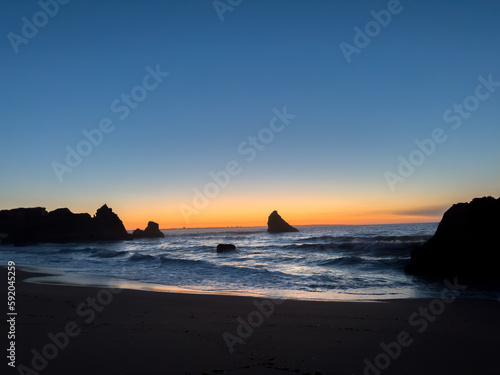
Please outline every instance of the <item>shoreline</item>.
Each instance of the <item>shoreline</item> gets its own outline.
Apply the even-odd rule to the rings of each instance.
[[[62,271],[42,267],[21,265],[16,268],[31,275],[22,281],[40,285],[49,285],[75,287],[106,288],[133,290],[148,292],[173,293],[186,294],[215,295],[244,296],[253,297],[267,297],[259,294],[246,293],[203,290],[199,290],[161,284],[144,282],[110,276],[101,276]]]
[[[75,287],[106,288],[113,288],[148,292],[171,293],[201,295],[248,297],[302,301],[331,302],[381,302],[397,300],[414,299],[416,298],[345,298],[331,299],[316,297],[318,298],[303,298],[295,296],[270,295],[237,291],[226,291],[194,289],[162,284],[145,282],[108,276],[102,276],[76,273],[29,265],[16,265],[16,268],[31,275],[23,280],[24,282],[42,285],[49,285]],[[0,268],[6,268],[1,265]]]
[[[103,288],[114,288],[150,292],[224,296],[237,296],[301,301],[322,302],[365,302],[377,303],[404,300],[433,299],[437,296],[399,296],[381,295],[338,293],[334,298],[323,296],[313,296],[309,293],[300,291],[286,290],[281,293],[249,292],[233,290],[225,290],[195,289],[187,287],[134,280],[111,276],[94,275],[31,265],[22,265],[16,264],[16,268],[32,275],[23,281],[33,284]],[[475,300],[489,300],[500,301],[499,297],[494,297],[494,291],[498,289],[499,285],[490,285],[491,290],[485,291],[486,295],[467,295],[469,291],[457,298]],[[431,281],[437,285],[446,285],[447,280],[439,280],[433,277]],[[478,287],[473,281],[470,285]],[[5,268],[1,264],[0,268]]]
[[[437,374],[448,373],[469,375],[473,373],[492,374],[500,372],[500,365],[496,359],[500,340],[500,303],[496,301],[459,299],[443,302],[443,311],[439,311],[439,299],[388,300],[383,303],[334,301],[272,300],[268,298],[228,295],[169,293],[135,290],[26,283],[23,279],[37,275],[16,269],[16,335],[15,342],[16,364],[28,367],[45,365],[39,374],[175,374],[207,375],[224,374],[241,375],[262,374],[266,375],[311,374],[376,374],[377,365],[385,366],[383,360],[388,358],[389,364],[380,374]],[[6,269],[1,267],[2,278],[7,278]],[[8,374],[18,374],[16,370],[8,367]],[[59,348],[54,345],[54,337],[59,339]],[[5,301],[7,297],[4,289],[1,294]],[[393,350],[391,359],[386,352]]]

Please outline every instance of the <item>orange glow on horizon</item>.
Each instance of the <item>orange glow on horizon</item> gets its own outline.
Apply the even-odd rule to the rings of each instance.
[[[250,227],[266,227],[269,214],[274,210],[268,209],[257,213],[253,212],[241,212],[237,215],[226,212],[221,212],[215,215],[205,215],[201,218],[187,223],[183,221],[176,220],[169,216],[151,212],[150,214],[140,213],[129,215],[123,214],[119,214],[127,230],[133,230],[137,228],[144,229],[149,221],[154,221],[158,223],[161,229],[181,228]],[[358,225],[412,223],[437,222],[441,221],[442,215],[408,215],[395,213],[381,212],[365,212],[361,211],[322,213],[277,211],[291,226],[314,225]]]
[[[210,202],[206,207],[189,212],[183,216],[178,202],[186,202],[186,200],[178,199],[160,204],[161,200],[154,197],[138,202],[131,200],[107,204],[120,216],[127,230],[144,229],[149,221],[157,222],[162,229],[179,228],[240,227],[266,227],[268,217],[275,209],[291,225],[355,225],[439,222],[443,214],[452,204],[438,199],[431,199],[427,197],[405,197],[378,199],[367,195],[351,196],[347,194],[340,195],[335,199],[331,198],[327,199],[321,196],[299,196],[295,194],[268,195],[255,193],[246,195],[232,195],[220,196]]]
[[[350,193],[337,192],[334,199],[323,194],[311,195],[284,192],[279,194],[253,192],[221,195],[215,199],[211,200],[207,206],[201,209],[197,209],[186,216],[180,211],[180,203],[189,204],[189,197],[178,196],[165,200],[164,196],[153,194],[137,198],[133,195],[118,197],[104,202],[99,197],[92,201],[69,206],[72,212],[87,212],[93,216],[98,208],[105,203],[119,216],[127,230],[145,229],[149,220],[158,223],[161,229],[181,228],[236,227],[266,227],[268,217],[275,209],[291,226],[312,225],[360,225],[435,222],[439,222],[444,212],[456,201],[454,198],[432,197],[426,194],[401,196],[359,193],[355,191]],[[61,206],[53,207],[46,205],[49,211]],[[462,201],[468,201],[465,197]],[[454,199],[451,203],[448,199]]]

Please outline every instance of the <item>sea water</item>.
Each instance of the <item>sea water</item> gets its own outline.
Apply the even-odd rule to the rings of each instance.
[[[144,283],[151,283],[203,291],[247,293],[286,298],[333,300],[373,300],[399,298],[437,298],[445,286],[443,278],[427,278],[404,274],[404,266],[409,261],[411,250],[426,241],[435,233],[437,223],[418,224],[308,226],[297,226],[299,232],[276,234],[267,233],[266,227],[164,230],[165,238],[155,239],[138,239],[129,241],[47,244],[19,247],[0,245],[0,260],[4,265],[10,260],[16,262],[17,266],[34,266],[81,275],[92,275],[102,277],[114,277]],[[498,297],[495,287],[475,284],[469,287],[463,296],[468,297],[494,299]],[[222,253],[215,252],[218,243],[231,243],[237,247],[237,251]]]

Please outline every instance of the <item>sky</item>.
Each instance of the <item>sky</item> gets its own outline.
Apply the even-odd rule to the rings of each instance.
[[[92,214],[105,202],[121,217],[127,229],[144,228],[150,219],[159,223],[161,228],[266,225],[268,215],[275,209],[292,225],[323,224],[364,224],[438,221],[451,204],[482,196],[500,196],[500,22],[500,1],[373,0],[369,1],[243,0],[102,1],[8,0],[0,4],[0,129],[0,209],[41,206],[51,210],[61,207]]]

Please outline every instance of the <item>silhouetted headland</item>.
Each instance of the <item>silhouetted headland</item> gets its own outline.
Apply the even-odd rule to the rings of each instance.
[[[165,238],[164,234],[160,231],[159,226],[158,224],[152,221],[149,221],[147,226],[145,230],[138,229],[134,230],[132,234],[133,238]]]
[[[296,232],[299,230],[295,228],[290,225],[280,216],[276,210],[270,214],[270,215],[268,219],[268,227],[267,231],[270,233]]]
[[[410,263],[406,266],[405,271],[411,274],[422,274],[446,277],[452,277],[456,276],[474,280],[500,280],[500,274],[498,270],[500,259],[500,249],[498,236],[500,225],[500,198],[496,199],[492,197],[474,198],[470,203],[461,203],[455,204],[445,212],[434,236],[425,243],[412,251]]]
[[[73,213],[67,208],[61,208],[48,212],[44,207],[28,208],[20,208],[0,211],[0,243],[7,244],[24,245],[34,243],[45,243],[52,242],[56,243],[94,241],[106,241],[129,240],[133,239],[132,235],[128,233],[119,217],[106,204],[97,210],[93,217],[87,213]]]

